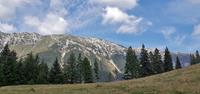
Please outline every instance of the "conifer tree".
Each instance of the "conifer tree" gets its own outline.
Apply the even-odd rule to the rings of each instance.
[[[150,64],[151,66],[150,67],[151,69],[153,74],[157,72],[156,71],[154,68],[154,64],[153,66],[154,62],[154,53],[153,55],[152,51],[150,51],[148,56],[149,58]]]
[[[62,84],[64,80],[63,75],[63,73],[60,65],[57,58],[56,59],[53,65],[53,66],[50,71],[49,76],[49,82],[52,84]]]
[[[68,61],[68,66],[67,64],[68,67],[66,71],[67,71],[69,83],[71,83],[72,84],[77,82],[77,70],[76,65],[77,67],[76,59],[74,53],[71,53],[69,58]]]
[[[152,71],[151,65],[149,59],[147,49],[146,51],[145,47],[143,43],[140,55],[140,60],[141,68],[140,73],[141,71],[141,76],[144,76],[142,77],[147,76],[148,76],[152,74],[153,74],[153,69]]]
[[[16,66],[16,84],[25,84],[26,83],[25,80],[25,73],[24,68],[25,70],[24,65],[23,63],[24,63],[22,59],[20,59]]]
[[[178,69],[182,68],[178,55],[176,58],[176,69]]]
[[[89,62],[88,58],[85,57],[83,61],[83,67],[82,65],[83,71],[83,78],[85,83],[92,83],[93,81],[92,69],[90,64],[90,60]]]
[[[63,76],[64,80],[62,81],[66,84],[69,84],[70,80],[69,82],[69,72],[68,74],[69,70],[68,71],[69,67],[67,64],[64,64],[63,72]]]
[[[25,79],[27,84],[33,84],[37,82],[37,77],[39,72],[38,71],[39,61],[39,57],[37,54],[36,57],[34,56],[32,52],[29,54],[28,54],[24,61],[25,67],[24,66],[25,70],[24,68],[25,72],[25,76],[26,78]]]
[[[170,52],[166,46],[164,58],[164,68],[165,72],[167,72],[173,70],[173,63],[172,58]]]
[[[200,57],[198,49],[196,52],[196,59],[195,60],[196,64],[200,63]]]
[[[0,86],[4,85],[3,84],[3,64],[1,63],[1,59],[0,62]]]
[[[162,61],[162,57],[158,49],[156,48],[154,52],[153,58],[153,62],[152,66],[153,64],[153,69],[155,73],[156,74],[164,72],[163,62]]]
[[[192,54],[190,56],[190,64],[193,65],[197,63],[196,60],[195,56],[196,55]]]
[[[43,60],[39,65],[38,71],[39,71],[37,79],[37,83],[40,84],[47,84],[48,82],[48,77],[49,71],[48,67],[46,63],[45,64]]]
[[[135,51],[133,51],[132,47],[129,47],[127,51],[126,60],[125,71],[124,75],[124,79],[131,79],[139,77],[139,63],[137,57],[135,53]]]
[[[16,70],[15,68],[17,63],[16,59],[17,60],[16,52],[14,51],[10,51],[9,46],[7,43],[1,53],[0,58],[1,62],[1,66],[2,70],[1,68],[2,74],[1,72],[2,78],[2,85],[11,85],[16,84]]]
[[[83,62],[81,52],[78,56],[77,63],[77,79],[78,83],[81,83],[83,80],[82,67]]]
[[[98,81],[99,79],[99,66],[97,60],[98,59],[95,59],[94,66],[95,79]]]

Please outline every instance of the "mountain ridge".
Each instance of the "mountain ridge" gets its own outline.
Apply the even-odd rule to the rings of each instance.
[[[90,59],[92,67],[95,57],[98,60],[101,72],[100,71],[101,78],[100,76],[101,81],[107,81],[111,79],[114,80],[120,80],[122,74],[124,70],[125,62],[125,57],[127,48],[125,47],[109,41],[92,37],[82,37],[74,36],[69,34],[49,35],[41,35],[37,33],[30,33],[26,32],[18,33],[2,33],[1,31],[0,36],[0,46],[1,50],[6,43],[10,44],[11,49],[16,51],[18,55],[19,59],[25,57],[28,53],[32,52],[35,54],[39,54],[40,58],[45,61],[46,61],[50,67],[57,56],[62,65],[67,62],[67,58],[69,57],[69,53],[73,52],[76,56],[80,53],[89,58],[89,61]],[[189,54],[178,54],[184,66],[188,66],[189,62]],[[139,57],[140,50],[139,48],[135,48],[136,53]],[[172,53],[173,60],[175,61],[175,58],[177,54]],[[112,77],[113,78],[108,78],[108,77],[111,73]],[[153,49],[148,49],[148,51],[153,51]],[[163,51],[161,51],[162,56],[163,55]]]

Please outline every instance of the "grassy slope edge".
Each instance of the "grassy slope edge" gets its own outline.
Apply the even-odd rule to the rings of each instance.
[[[11,86],[1,87],[0,90],[0,94],[200,94],[200,65],[194,65],[184,69],[176,70],[170,72],[157,75],[144,78],[126,81],[113,82],[109,83],[101,83],[87,84],[67,85],[31,85]]]

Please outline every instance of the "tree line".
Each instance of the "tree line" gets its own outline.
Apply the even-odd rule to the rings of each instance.
[[[132,47],[129,47],[126,54],[126,62],[124,74],[123,78],[126,80],[131,79],[142,77],[151,76],[149,75],[159,74],[165,72],[171,71],[175,69],[179,69],[182,68],[182,65],[178,56],[176,57],[175,66],[173,66],[173,62],[171,54],[168,48],[166,47],[164,54],[164,56],[163,58],[160,52],[157,48],[156,48],[153,53],[152,51],[148,52],[144,45],[142,45],[141,51],[139,56],[137,56],[135,50],[132,49]],[[200,63],[200,56],[198,51],[197,50],[195,55],[193,54],[190,55],[191,61],[191,65]]]
[[[82,57],[80,53],[78,57],[77,59],[75,55],[76,54],[72,53],[71,53],[66,63],[61,67],[61,66],[58,59],[55,60],[51,68],[48,67],[47,63],[40,59],[38,55],[33,55],[32,53],[28,54],[25,58],[18,60],[16,52],[10,50],[8,44],[7,44],[1,52],[0,55],[0,86],[10,85],[31,84],[64,84],[85,83],[91,83],[99,80],[99,66],[97,61],[96,59],[94,63],[94,67],[92,70],[91,64],[87,57]]]
[[[92,64],[91,63],[87,57],[84,57],[80,54],[76,57],[74,53],[71,53],[65,64],[61,66],[58,59],[56,58],[51,68],[50,69],[43,59],[41,61],[38,55],[33,55],[33,53],[28,54],[25,58],[18,59],[15,51],[10,51],[8,43],[4,48],[0,53],[0,86],[10,85],[33,84],[64,84],[87,83],[92,83],[99,80],[100,79],[99,74],[99,63],[96,58],[93,63],[94,68],[92,68]],[[137,56],[135,50],[132,49],[132,47],[129,47],[126,54],[126,61],[124,75],[123,77],[125,80],[148,76],[161,73],[170,71],[175,69],[179,69],[183,67],[182,66],[180,60],[178,56],[176,58],[175,66],[173,66],[173,63],[171,54],[167,46],[164,53],[164,57],[163,58],[160,52],[157,48],[153,52],[149,52],[145,47],[145,45],[142,45],[141,51],[139,56]],[[190,55],[191,61],[191,65],[197,64],[200,63],[200,56],[198,51],[196,51],[196,54],[192,54]]]

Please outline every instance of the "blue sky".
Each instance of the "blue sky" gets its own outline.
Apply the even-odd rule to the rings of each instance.
[[[187,52],[193,52],[196,50],[200,50],[200,11],[200,0],[0,0],[0,31],[9,33],[16,32],[36,32],[44,35],[55,34],[71,34],[79,36],[87,36],[96,37],[104,39],[126,46],[132,46],[139,49],[143,43],[149,48],[156,48],[164,49],[167,45],[172,51]]]

